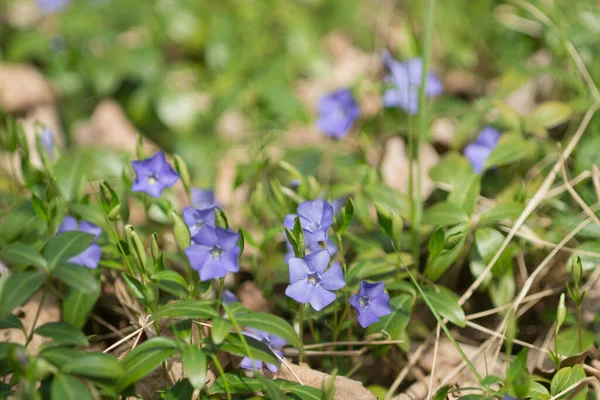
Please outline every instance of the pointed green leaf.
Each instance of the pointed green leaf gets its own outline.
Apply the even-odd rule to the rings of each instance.
[[[31,265],[40,268],[47,268],[47,262],[39,253],[36,249],[29,245],[24,243],[14,243],[4,247],[0,253],[0,259],[28,266]]]
[[[463,209],[455,204],[447,202],[438,202],[424,212],[422,223],[424,225],[431,225],[436,226],[440,225],[444,226],[449,225],[455,225],[461,223],[468,222],[469,218]]]
[[[30,296],[39,288],[46,278],[46,275],[39,271],[33,271],[31,272],[17,272],[4,281],[0,290],[0,319],[3,319],[9,316],[15,308],[19,306],[29,299]]]
[[[206,385],[207,361],[206,356],[198,346],[188,345],[182,349],[182,362],[186,372],[188,379],[194,388],[201,389]]]
[[[436,287],[424,287],[423,291],[431,304],[441,316],[445,317],[451,322],[460,327],[464,327],[466,319],[464,312],[458,302],[459,299],[457,295],[449,289],[438,284]]]
[[[78,379],[72,376],[65,374],[61,374],[54,376],[51,386],[51,396],[52,400],[93,400],[94,398],[85,385]]]
[[[41,336],[50,338],[63,344],[79,346],[88,346],[89,344],[87,339],[81,331],[72,325],[64,322],[50,322],[36,328],[34,332],[35,333]]]
[[[100,285],[97,279],[94,277],[89,269],[83,266],[67,263],[60,263],[52,272],[53,277],[57,278],[68,286],[89,295],[92,295],[100,291]]]
[[[58,234],[52,238],[51,238],[44,251],[44,256],[48,263],[49,268],[52,269],[57,266],[59,262],[66,261],[75,256],[79,255],[91,245],[95,237],[93,234],[79,231],[66,231]]]
[[[242,325],[268,332],[284,339],[291,345],[300,350],[303,346],[302,342],[292,327],[283,319],[274,315],[266,313],[247,313],[235,317],[237,322]]]

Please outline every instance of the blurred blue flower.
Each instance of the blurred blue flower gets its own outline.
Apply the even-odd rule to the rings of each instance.
[[[227,289],[223,291],[222,298],[222,302],[228,306],[235,302],[239,302],[239,300],[235,294],[231,291]]]
[[[393,58],[387,49],[383,53],[383,61],[387,74],[384,78],[385,82],[392,86],[384,92],[383,99],[383,103],[385,107],[400,107],[410,114],[416,114],[419,108],[418,101],[418,94],[421,82],[423,64],[421,58],[413,58],[401,63]],[[434,97],[442,93],[443,89],[443,85],[439,79],[433,72],[429,72],[426,79],[425,93],[427,97]]]
[[[190,231],[190,235],[193,236],[198,233],[205,224],[212,226],[214,226],[215,216],[215,205],[204,208],[196,209],[189,207],[184,208],[182,213],[184,220]]]
[[[298,216],[304,233],[307,245],[310,243],[316,243],[327,240],[327,231],[332,224],[334,211],[333,206],[326,201],[319,199],[312,201],[306,201],[300,204],[297,209],[298,214],[288,214],[284,220],[284,226],[293,231],[295,218]]]
[[[38,7],[42,12],[46,14],[58,12],[64,10],[70,2],[70,0],[37,0]]]
[[[162,151],[159,151],[151,157],[144,160],[135,160],[131,162],[136,174],[136,178],[133,183],[131,190],[134,192],[144,192],[153,197],[159,197],[164,189],[173,186],[179,178],[179,174],[168,164]]]
[[[337,263],[332,264],[327,270],[330,260],[330,253],[326,250],[320,250],[301,258],[294,257],[289,260],[289,267],[290,283],[285,292],[287,296],[303,304],[309,303],[318,312],[336,299],[336,294],[332,292],[345,286],[345,280],[341,266]]]
[[[283,352],[279,349],[283,347],[287,342],[283,339],[270,333],[254,329],[248,328],[249,332],[243,332],[244,335],[260,341],[271,349],[279,358],[283,358]],[[255,366],[257,370],[262,370],[263,366],[263,362],[259,360],[255,360],[248,357],[244,357],[241,362],[240,367],[246,369],[253,370]],[[274,373],[278,371],[278,366],[270,363],[265,363],[267,368]]]
[[[361,326],[365,328],[374,323],[378,322],[381,317],[391,313],[391,309],[388,294],[384,292],[385,288],[383,282],[369,283],[365,281],[362,281],[360,286],[359,293],[350,297],[349,302],[358,312],[358,320]]]
[[[204,189],[193,187],[191,190],[191,198],[192,206],[199,209],[218,205],[215,201],[214,192],[212,189]]]
[[[351,128],[355,121],[360,115],[360,109],[351,92],[347,89],[343,89],[334,91],[322,96],[319,101],[317,108],[318,115],[318,119],[316,123],[317,127],[328,136],[340,139],[346,136]]]
[[[491,152],[497,145],[501,135],[499,131],[492,127],[485,127],[480,133],[475,142],[470,144],[465,147],[464,152],[465,156],[468,158],[476,173],[483,173],[485,163]]]
[[[50,128],[46,127],[45,127],[40,136],[40,141],[46,152],[51,159],[53,158],[54,150],[54,140],[52,132]]]
[[[201,281],[205,281],[217,278],[224,278],[228,272],[235,272],[239,271],[239,261],[240,249],[238,245],[239,238],[239,234],[230,230],[212,226],[205,224],[199,232],[192,237],[193,242],[191,246],[185,249],[185,253],[193,269],[199,272]]]
[[[101,257],[101,247],[96,243],[103,230],[93,223],[86,221],[82,221],[78,224],[77,220],[73,217],[67,214],[58,230],[58,233],[70,231],[80,231],[93,234],[95,237],[91,245],[80,254],[68,260],[69,263],[80,265],[92,269],[97,268]]]

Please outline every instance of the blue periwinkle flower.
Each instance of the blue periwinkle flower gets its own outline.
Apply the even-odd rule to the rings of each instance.
[[[330,256],[334,256],[337,252],[337,247],[329,238],[324,242],[316,242],[312,241],[310,242],[306,242],[306,254],[310,254],[317,251],[322,250],[323,248],[329,252]],[[286,246],[287,252],[284,257],[284,261],[287,265],[289,262],[289,260],[295,256],[292,245],[286,240]],[[321,244],[324,244],[324,247],[321,247]]]
[[[214,226],[215,218],[215,206],[210,206],[205,208],[197,209],[187,206],[182,212],[184,220],[190,231],[190,235],[193,236],[198,233],[205,224],[212,226]]]
[[[68,260],[69,263],[80,265],[92,269],[97,269],[101,256],[101,247],[96,243],[103,230],[93,223],[86,221],[81,221],[79,224],[74,217],[67,214],[58,230],[58,233],[70,231],[80,231],[93,234],[95,237],[91,245],[80,254]]]
[[[383,54],[383,62],[387,73],[384,79],[391,87],[384,92],[383,99],[383,103],[385,107],[400,107],[410,114],[416,114],[418,111],[418,95],[421,82],[423,64],[421,58],[415,58],[402,62],[393,59],[389,51],[385,50]],[[432,72],[428,72],[425,84],[425,93],[427,97],[434,97],[442,93],[443,89],[443,85],[437,76]]]
[[[38,7],[42,12],[46,14],[58,12],[64,10],[70,2],[70,0],[37,0]]]
[[[279,358],[283,358],[283,353],[280,349],[287,343],[284,339],[270,333],[258,330],[249,328],[249,332],[244,332],[243,334],[260,341],[269,347]],[[244,357],[241,362],[240,367],[246,369],[253,370],[255,366],[257,370],[261,370],[263,367],[263,362],[259,360],[255,360],[248,357]],[[265,363],[267,368],[274,373],[278,371],[278,366],[270,363]]]
[[[330,260],[330,253],[326,250],[320,250],[301,258],[291,258],[289,262],[290,285],[288,285],[285,292],[287,296],[303,304],[309,303],[317,311],[319,311],[334,301],[337,297],[333,290],[337,290],[345,286],[345,280],[342,269],[339,263],[334,263],[327,270]]]
[[[295,219],[298,215],[304,233],[307,244],[321,242],[327,240],[327,232],[333,221],[334,210],[333,206],[326,201],[319,199],[312,201],[306,201],[300,204],[297,210],[298,214],[290,214],[285,217],[284,222],[284,226],[293,231]]]
[[[240,249],[238,245],[239,238],[239,234],[230,230],[219,227],[214,227],[207,224],[201,228],[199,232],[192,237],[193,244],[184,251],[191,264],[192,268],[199,272],[201,282],[217,278],[224,278],[228,272],[235,272],[239,271],[239,261]]]
[[[136,174],[136,177],[133,183],[131,190],[135,192],[144,192],[153,197],[160,197],[163,190],[174,185],[179,178],[179,175],[166,160],[163,152],[159,151],[151,157],[144,160],[135,160],[131,162]]]
[[[358,312],[358,320],[361,326],[365,328],[374,323],[378,322],[381,317],[391,313],[391,309],[388,294],[384,292],[385,288],[383,282],[369,283],[363,280],[360,285],[359,293],[350,297],[349,302]]]
[[[199,209],[209,207],[217,204],[215,200],[214,191],[211,189],[204,189],[193,187],[191,190],[191,198],[192,206]]]
[[[328,136],[339,139],[343,138],[347,135],[355,121],[360,115],[360,110],[358,105],[351,92],[347,89],[343,89],[334,91],[322,96],[319,101],[317,109],[318,117],[316,124],[319,129]]]
[[[464,152],[465,156],[468,158],[476,173],[483,173],[485,163],[492,151],[497,145],[501,135],[499,131],[492,127],[485,127],[480,133],[475,142],[470,144],[465,147]]]
[[[49,127],[45,127],[40,136],[40,141],[46,152],[50,158],[52,158],[54,153],[54,140],[52,132]]]
[[[222,294],[222,298],[221,299],[223,303],[229,306],[230,305],[235,302],[239,302],[239,300],[235,294],[232,291],[225,289]]]

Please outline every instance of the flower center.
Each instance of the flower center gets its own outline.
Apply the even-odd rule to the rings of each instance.
[[[204,224],[202,220],[198,220],[194,225],[194,227],[198,232],[201,229]]]
[[[364,308],[369,306],[370,302],[371,301],[369,297],[365,296],[364,296],[359,299],[359,304],[361,308]]]
[[[321,282],[321,278],[317,272],[314,272],[307,275],[307,281],[309,284],[314,286],[320,283]]]
[[[147,180],[150,185],[153,185],[157,183],[158,181],[158,177],[156,174],[152,173],[151,173],[147,175]]]
[[[216,259],[220,259],[222,254],[222,250],[221,248],[217,246],[213,246],[210,250],[210,255],[211,257]]]

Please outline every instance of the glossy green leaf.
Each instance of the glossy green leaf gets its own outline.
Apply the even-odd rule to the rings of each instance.
[[[9,315],[9,316],[1,320],[0,321],[0,330],[7,329],[18,329],[24,331],[24,327],[21,321],[16,315],[12,314]]]
[[[29,245],[24,243],[14,243],[7,246],[0,251],[0,259],[2,259],[14,263],[22,264],[27,266],[31,265],[40,268],[47,268],[47,262],[39,253],[36,249]]]
[[[208,394],[210,395],[222,393],[226,393],[227,389],[232,394],[238,394],[260,392],[262,384],[255,379],[234,373],[226,373],[226,374],[219,376],[215,381],[208,389]]]
[[[570,106],[562,102],[556,101],[549,101],[540,104],[536,107],[531,115],[526,120],[526,129],[530,132],[542,134],[547,130],[557,126],[566,122],[571,118],[573,111]]]
[[[470,175],[466,175],[463,179],[457,182],[448,197],[447,201],[460,207],[467,215],[471,215],[478,201],[481,183],[481,175],[472,172]]]
[[[477,230],[475,236],[475,243],[479,254],[486,265],[490,263],[500,248],[505,239],[504,235],[493,228],[485,227]],[[507,246],[501,254],[491,271],[494,276],[502,276],[508,271],[512,270],[512,254],[510,250],[510,246]]]
[[[68,286],[81,292],[90,295],[99,292],[100,286],[98,280],[94,277],[89,269],[83,266],[67,263],[59,263],[52,272],[53,276]]]
[[[41,336],[50,338],[57,342],[64,344],[79,346],[88,346],[89,344],[87,339],[83,333],[77,328],[65,322],[50,322],[36,328],[34,332]]]
[[[60,262],[69,260],[71,258],[80,254],[91,245],[95,237],[94,235],[85,232],[77,231],[66,231],[58,234],[50,239],[44,251],[44,256],[48,263],[49,268],[52,269],[57,266]]]
[[[80,329],[85,325],[88,316],[100,295],[100,290],[98,287],[98,291],[92,294],[87,294],[75,289],[70,289],[67,294],[62,304],[62,316],[64,321]]]
[[[484,168],[498,167],[514,163],[529,157],[534,153],[535,145],[531,142],[527,141],[517,134],[507,133],[502,136],[496,148],[490,154],[485,163]]]
[[[160,365],[160,364],[176,352],[179,347],[178,343],[173,340],[161,337],[157,337],[143,343],[127,354],[121,362],[125,371],[118,383],[118,388],[124,388],[146,376]]]
[[[179,318],[202,319],[208,319],[220,316],[215,310],[212,301],[204,301],[184,300],[167,304],[160,307],[157,312],[153,315],[153,319],[168,318]]]
[[[154,275],[150,278],[157,281],[160,288],[174,295],[182,297],[188,295],[187,283],[183,277],[178,273],[172,270],[164,270]]]
[[[461,229],[464,229],[460,225],[447,231],[446,234],[445,248],[436,255],[434,256],[429,256],[427,262],[424,274],[427,278],[433,281],[437,280],[449,269],[459,256],[466,242],[468,236],[468,232],[462,232]]]
[[[85,385],[78,379],[67,374],[61,374],[54,376],[51,386],[51,400],[93,400],[94,398]]]
[[[430,256],[434,257],[440,253],[444,249],[445,239],[445,233],[443,227],[439,226],[434,232],[431,236],[428,243],[428,248]]]
[[[514,221],[520,216],[524,209],[524,204],[515,202],[501,202],[489,208],[482,212],[481,216],[479,221],[480,225],[492,224],[506,220]]]
[[[207,369],[207,360],[205,355],[199,347],[191,345],[186,345],[182,351],[182,362],[188,379],[194,388],[201,389],[205,386]]]
[[[429,175],[433,181],[443,183],[454,187],[469,176],[473,174],[472,168],[468,160],[461,154],[454,152],[450,152],[442,158],[439,163],[430,170]]]
[[[111,355],[97,352],[91,352],[87,353],[79,352],[75,352],[70,356],[68,361],[62,366],[62,370],[69,373],[86,377],[108,379],[116,379],[121,377],[124,371],[122,366],[119,362],[117,358]]]
[[[9,316],[15,308],[21,305],[39,288],[46,278],[46,275],[39,271],[33,271],[29,272],[19,272],[15,273],[6,279],[0,288],[0,319],[3,319]]]
[[[225,341],[221,344],[220,349],[229,353],[243,357],[248,356],[253,359],[262,361],[273,364],[279,364],[279,361],[270,348],[260,341],[248,336],[244,336],[244,339],[248,346],[250,352],[249,354],[241,339],[237,333],[231,333],[226,337]]]
[[[220,318],[215,318],[210,322],[212,322],[211,333],[211,337],[214,343],[218,345],[222,343],[230,332],[234,325],[229,321],[225,319],[218,317]]]
[[[261,330],[275,335],[286,340],[292,346],[300,350],[303,346],[302,342],[292,327],[283,319],[274,315],[266,313],[247,313],[235,317],[238,323],[245,326]]]
[[[438,284],[436,287],[424,287],[423,291],[431,304],[440,315],[446,318],[451,322],[460,327],[464,327],[466,321],[465,314],[462,308],[458,303],[459,297],[449,289]]]
[[[268,396],[269,399],[276,400],[286,400],[286,396],[284,394],[281,390],[273,380],[261,374],[256,374],[255,377],[261,384],[263,393]]]
[[[461,207],[455,204],[447,202],[438,202],[424,212],[422,222],[423,225],[443,226],[450,225],[455,225],[460,223],[469,222],[469,217]]]

